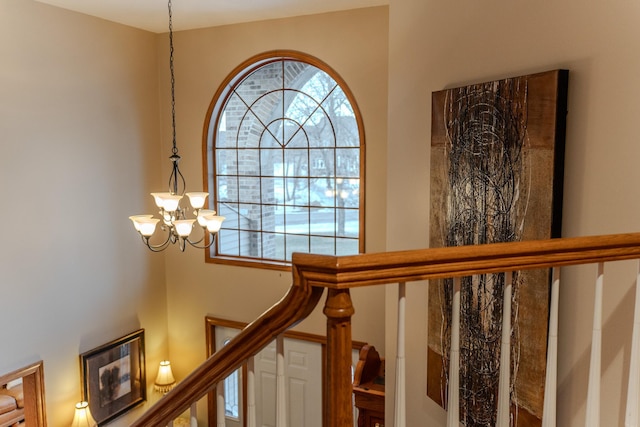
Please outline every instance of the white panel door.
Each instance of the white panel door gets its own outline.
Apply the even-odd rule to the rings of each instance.
[[[276,349],[275,342],[273,342],[255,356],[254,361],[256,392],[256,425],[260,427],[276,427]]]
[[[286,412],[287,416],[286,425],[292,427],[322,427],[322,377],[321,344],[288,338],[284,340]],[[261,427],[276,427],[276,347],[274,341],[255,357],[256,387],[258,391],[256,398],[256,415],[257,425]]]
[[[285,364],[285,389],[287,414],[286,427],[322,427],[322,346],[314,342],[288,338],[284,338]],[[275,341],[255,356],[255,382],[256,426],[261,427],[276,427],[276,346]],[[242,389],[242,372],[238,369],[238,384],[237,403],[239,411],[239,417],[226,415],[226,427],[243,427],[245,417],[242,413],[243,402]],[[231,328],[216,326],[216,348],[220,349],[227,340],[238,334],[239,330]],[[355,349],[352,353],[352,373],[359,359],[359,351]],[[354,425],[356,425],[357,411],[354,407]]]

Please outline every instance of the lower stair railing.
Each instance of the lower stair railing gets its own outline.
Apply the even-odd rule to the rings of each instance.
[[[207,360],[132,425],[154,427],[168,425],[194,403],[215,389],[216,385],[281,334],[309,315],[319,301],[324,289],[328,289],[323,313],[327,316],[327,341],[324,382],[326,391],[323,401],[324,427],[353,426],[351,370],[351,317],[354,312],[349,292],[351,288],[376,285],[399,284],[398,313],[398,337],[396,367],[395,415],[386,417],[397,427],[406,427],[406,418],[404,397],[405,377],[404,320],[405,284],[409,282],[462,277],[493,273],[507,273],[535,269],[551,268],[554,272],[551,294],[547,377],[543,421],[545,427],[555,426],[557,361],[557,320],[559,269],[565,265],[598,264],[596,283],[591,372],[589,381],[587,426],[599,426],[599,404],[601,316],[603,280],[601,267],[607,262],[640,258],[640,233],[570,238],[392,252],[346,256],[331,256],[297,253],[293,255],[293,284],[283,299],[244,329],[231,341]],[[639,331],[640,318],[638,303],[634,322],[627,411],[627,426],[637,426],[640,379]],[[509,369],[502,369],[498,400],[498,425],[509,426]],[[458,426],[457,399],[458,387],[449,387],[450,411],[447,426]],[[454,280],[454,303],[452,318],[457,318],[456,296],[460,290],[460,280]],[[451,351],[457,350],[455,325],[452,331]],[[457,378],[455,363],[451,363],[450,378]],[[503,327],[510,331],[508,307]],[[504,333],[502,345],[509,346],[509,333]],[[510,288],[507,281],[505,301],[510,300]],[[500,362],[509,366],[508,357]]]

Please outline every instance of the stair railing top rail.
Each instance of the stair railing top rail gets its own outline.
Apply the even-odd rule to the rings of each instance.
[[[206,360],[190,374],[132,424],[131,427],[152,427],[165,426],[178,417],[194,403],[198,401],[215,388],[216,384],[240,367],[248,357],[256,354],[282,333],[310,314],[322,296],[323,288],[319,287],[312,288],[303,281],[294,280],[294,282],[282,299],[258,318],[247,326],[226,345]]]
[[[344,256],[337,256],[294,253],[292,260],[293,284],[283,299],[244,329],[225,346],[209,358],[139,419],[133,423],[131,427],[154,427],[166,425],[213,389],[216,384],[242,365],[247,358],[256,354],[280,334],[308,316],[317,304],[325,288],[336,290],[365,286],[474,275],[479,274],[564,266],[640,258],[640,233],[621,234],[528,241],[402,251]]]
[[[424,280],[467,276],[481,274],[564,266],[640,258],[640,233],[619,234],[527,241],[413,250],[345,256],[335,256],[293,253],[293,264],[300,275],[309,285],[337,289]]]

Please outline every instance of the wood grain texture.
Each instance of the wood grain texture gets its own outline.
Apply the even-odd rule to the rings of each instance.
[[[526,270],[620,260],[640,258],[640,233],[551,239],[478,245],[389,252],[338,257],[334,256],[294,253],[293,260],[296,267],[311,285],[337,289],[454,277],[460,277],[478,274]]]
[[[640,258],[640,233],[622,234],[489,244],[472,246],[414,250],[337,257],[327,255],[293,254],[293,284],[288,293],[281,301],[248,326],[224,348],[208,359],[138,420],[134,423],[133,427],[166,425],[208,392],[220,381],[240,366],[248,357],[257,353],[280,333],[306,317],[320,300],[324,286],[331,291],[325,307],[328,331],[327,357],[329,361],[325,379],[328,391],[324,404],[325,425],[343,427],[349,425],[352,411],[350,374],[344,375],[345,367],[351,364],[351,341],[350,318],[353,313],[350,297],[345,292],[348,288],[488,273],[545,268]]]

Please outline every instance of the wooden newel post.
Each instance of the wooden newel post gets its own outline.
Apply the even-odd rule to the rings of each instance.
[[[324,425],[328,427],[344,427],[353,425],[351,354],[352,341],[351,330],[351,316],[355,313],[348,289],[329,289],[323,313],[327,316],[327,363],[325,375],[326,389],[324,414],[325,418]]]

